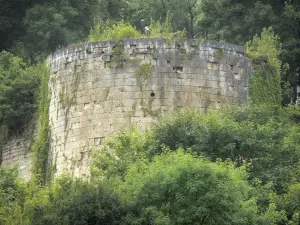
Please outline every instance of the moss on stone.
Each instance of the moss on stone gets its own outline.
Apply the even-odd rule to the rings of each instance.
[[[103,89],[104,100],[106,101],[109,95],[110,89],[110,87],[105,87],[104,91]]]
[[[140,88],[140,91],[143,91],[144,87],[146,87],[148,84],[148,80],[150,76],[153,71],[153,67],[152,64],[148,63],[150,64],[143,64],[138,67],[135,72],[135,75],[138,87]]]
[[[225,49],[221,48],[217,50],[216,53],[216,58],[220,60],[222,60],[224,56],[224,50]]]
[[[113,46],[112,51],[112,56],[111,60],[108,65],[109,67],[114,68],[121,68],[123,67],[126,60],[124,44],[123,41],[119,41]]]

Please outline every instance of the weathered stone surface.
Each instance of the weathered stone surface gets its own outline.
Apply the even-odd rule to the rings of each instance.
[[[1,166],[8,167],[14,167],[18,168],[19,172],[19,175],[25,179],[27,182],[30,178],[31,158],[30,159],[31,148],[33,143],[34,135],[34,124],[30,123],[30,126],[27,127],[22,134],[17,135],[10,137],[8,141],[6,143],[2,148]]]
[[[193,40],[172,44],[162,39],[128,39],[124,42],[124,51],[122,57],[114,57],[113,47],[117,42],[104,42],[83,44],[59,50],[49,56],[47,61],[51,71],[51,78],[49,82],[51,93],[50,111],[49,118],[51,126],[51,141],[50,158],[53,165],[55,176],[65,173],[78,177],[89,177],[89,167],[92,151],[103,143],[105,138],[121,130],[134,126],[141,130],[146,130],[161,116],[165,115],[176,108],[195,108],[203,112],[220,107],[227,103],[235,103],[242,104],[247,103],[248,91],[248,78],[252,63],[245,56],[245,51],[244,47],[212,41],[206,41],[200,44],[198,40]],[[6,158],[3,158],[3,164],[7,165],[19,159],[16,151],[22,152],[21,147],[17,151],[13,143],[5,147],[3,152]],[[137,69],[144,64],[152,65],[152,73],[143,77],[136,74]],[[19,160],[22,167],[27,163]]]

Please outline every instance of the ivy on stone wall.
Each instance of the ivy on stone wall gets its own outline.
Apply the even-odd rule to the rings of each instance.
[[[44,64],[44,70],[41,76],[40,94],[39,99],[39,119],[38,134],[36,139],[33,145],[32,162],[33,160],[32,171],[33,175],[40,184],[44,184],[51,179],[51,170],[48,169],[50,163],[48,162],[49,146],[49,113],[50,95],[49,91],[48,84],[50,73],[49,68]]]
[[[121,68],[123,67],[126,60],[124,44],[123,41],[119,41],[113,46],[112,51],[112,57],[110,62],[109,63],[109,67],[114,68]]]
[[[146,87],[148,85],[148,81],[149,77],[153,71],[153,67],[151,63],[147,64],[143,64],[138,67],[135,72],[135,75],[138,87],[140,88],[140,91],[143,91],[144,87]]]
[[[256,35],[253,38],[253,40],[246,43],[247,56],[251,58],[253,62],[253,71],[250,77],[250,104],[256,104],[280,105],[282,100],[282,90],[280,85],[281,79],[280,74],[281,62],[278,58],[280,53],[280,49],[279,38],[274,33],[272,28],[268,28],[263,30],[260,37]]]

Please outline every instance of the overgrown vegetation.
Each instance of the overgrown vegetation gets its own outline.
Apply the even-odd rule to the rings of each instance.
[[[124,64],[126,60],[125,54],[125,50],[124,45],[122,41],[118,41],[113,47],[112,52],[112,56],[111,60],[108,64],[109,67],[115,68],[119,68],[123,67]]]
[[[39,103],[39,118],[38,120],[39,124],[39,128],[37,137],[33,145],[32,162],[33,160],[32,171],[32,175],[36,180],[40,184],[44,184],[51,179],[51,175],[52,171],[48,168],[49,166],[48,156],[49,152],[49,131],[50,133],[49,126],[49,113],[50,95],[48,87],[49,77],[50,73],[48,68],[45,64],[43,67],[43,71],[41,71],[41,82],[38,101]]]
[[[204,224],[230,224],[234,223],[239,224],[298,224],[299,220],[298,212],[299,176],[299,118],[300,112],[299,107],[291,106],[286,108],[253,105],[240,107],[231,107],[205,115],[195,111],[185,111],[164,119],[147,133],[141,133],[134,129],[122,132],[106,140],[103,148],[93,154],[92,175],[90,182],[63,177],[54,181],[51,186],[41,187],[35,179],[27,185],[22,182],[15,171],[0,168],[0,224],[58,224],[62,221],[67,224],[150,224],[195,223],[202,220]]]
[[[12,135],[10,134],[15,133],[23,129],[27,122],[31,120],[37,108],[37,102],[38,90],[40,82],[40,74],[43,69],[41,65],[34,66],[30,66],[24,62],[21,58],[15,56],[8,52],[2,52],[0,55],[0,77],[1,81],[0,88],[0,124],[2,127],[6,127],[8,135]],[[1,134],[2,137],[5,134]]]
[[[2,160],[2,145],[5,144],[9,137],[16,134],[20,134],[28,126],[29,122],[33,120],[35,114],[38,107],[37,101],[39,93],[39,87],[41,80],[41,75],[44,69],[41,64],[31,66],[26,63],[20,58],[8,52],[0,52],[0,164]]]
[[[220,60],[223,59],[224,55],[224,50],[225,49],[221,48],[217,50],[216,53],[216,58]]]
[[[174,32],[172,25],[172,13],[168,12],[165,20],[162,24],[160,21],[155,21],[151,19],[150,24],[148,30],[144,34],[135,27],[128,23],[123,21],[114,24],[108,23],[101,23],[103,24],[97,23],[90,31],[88,41],[98,41],[119,40],[123,40],[129,38],[144,38],[148,37],[153,38],[164,38],[171,42],[176,40],[185,39],[186,35],[185,31],[178,31]]]
[[[300,112],[298,107],[290,107],[283,109],[279,107],[259,106],[246,106],[244,107],[232,107],[205,115],[194,111],[187,111],[173,117],[165,119],[146,134],[140,134],[136,130],[120,133],[117,137],[109,139],[103,149],[95,153],[92,169],[92,179],[96,182],[101,182],[108,187],[113,187],[123,201],[137,207],[132,220],[144,224],[140,221],[150,220],[162,225],[169,221],[195,221],[206,218],[204,224],[222,224],[234,218],[238,218],[245,208],[252,216],[244,218],[247,224],[279,224],[283,221],[292,223],[297,221],[297,212],[288,208],[298,200],[285,196],[296,195],[289,192],[290,188],[297,191],[299,163],[299,138],[297,132],[299,123],[294,120]],[[216,206],[220,199],[212,198],[222,198],[222,193],[228,196],[245,196],[236,202],[243,202],[242,206],[231,205],[233,211],[225,210],[226,204],[219,206],[227,212],[231,212],[229,217],[223,217],[221,212],[214,216],[209,213],[216,213],[217,210],[211,209],[205,210],[205,197],[212,195],[209,202]],[[220,171],[215,175],[210,175],[229,188],[235,187],[234,181],[227,177],[230,172],[242,174],[234,176],[237,183],[244,182],[245,187],[237,188],[238,193],[229,190],[229,195],[219,190],[212,194],[217,186],[212,184],[213,180],[207,180],[210,176],[208,171],[214,171],[214,169],[205,169],[201,172],[197,168],[207,164],[217,169],[220,164]],[[224,179],[231,183],[227,185],[214,176],[220,176],[222,169],[227,174]],[[238,212],[234,214],[234,207],[239,207]],[[201,202],[201,206],[197,207],[197,201]],[[202,209],[208,214],[199,213]],[[213,186],[204,188],[205,184]],[[208,175],[200,178],[203,173]],[[189,217],[184,216],[189,212]],[[192,172],[194,169],[199,172]],[[182,196],[178,200],[177,196]],[[211,215],[207,217],[203,215]]]
[[[137,81],[137,84],[140,89],[140,91],[143,91],[144,87],[146,87],[148,84],[149,77],[153,71],[153,67],[151,63],[147,64],[143,64],[138,67],[135,72],[135,76]]]
[[[260,38],[258,35],[254,36],[253,40],[246,43],[247,54],[252,60],[254,64],[254,70],[250,78],[250,90],[251,102],[254,104],[267,104],[280,105],[282,100],[281,78],[280,75],[281,61],[278,59],[281,51],[280,49],[279,38],[273,32],[272,28],[268,28],[263,31]]]
[[[117,23],[112,25],[110,24],[96,24],[90,31],[90,33],[88,39],[90,41],[99,41],[118,40],[122,40],[128,38],[137,38],[142,37],[142,35],[135,27],[128,23],[122,22]]]

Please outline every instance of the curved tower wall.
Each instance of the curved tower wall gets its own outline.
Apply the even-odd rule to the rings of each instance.
[[[49,85],[51,92],[50,112],[49,116],[51,135],[50,159],[56,176],[65,173],[71,174],[76,177],[83,177],[89,175],[88,167],[90,162],[90,153],[96,147],[102,144],[105,138],[122,129],[134,126],[141,130],[145,130],[161,116],[178,108],[195,108],[203,112],[220,107],[224,104],[229,103],[243,104],[247,102],[248,77],[251,66],[249,59],[245,57],[245,47],[211,41],[200,42],[196,40],[189,40],[171,44],[162,39],[129,39],[122,42],[103,42],[78,45],[57,51],[48,57],[48,61],[51,71]]]

